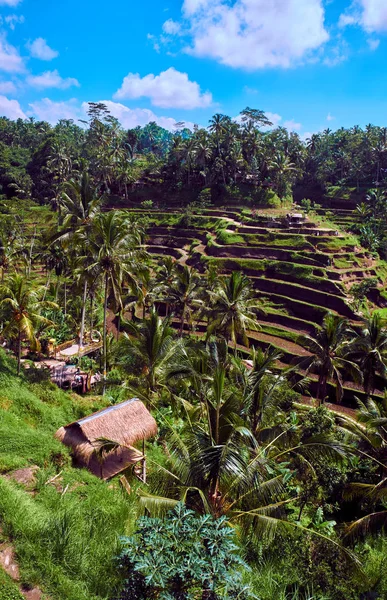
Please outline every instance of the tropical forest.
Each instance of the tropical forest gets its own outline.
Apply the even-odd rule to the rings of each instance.
[[[85,120],[60,119],[55,126],[43,120],[0,117],[0,600],[368,600],[387,599],[387,128],[372,125],[323,130],[306,138],[273,123],[264,111],[248,107],[235,118],[216,112],[206,125],[190,128],[182,121],[171,131],[154,122],[126,129],[103,102],[89,103]]]

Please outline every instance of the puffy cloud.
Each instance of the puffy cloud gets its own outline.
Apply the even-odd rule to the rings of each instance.
[[[367,38],[367,43],[371,51],[375,51],[379,46],[380,44],[380,40],[378,39],[369,38],[368,40]]]
[[[324,26],[324,12],[322,0],[248,0],[185,0],[183,7],[183,16],[187,21],[193,43],[184,50],[194,55],[213,58],[228,66],[252,70],[267,67],[288,67],[304,58],[309,53],[318,48],[330,38]]]
[[[190,81],[187,74],[180,72],[173,68],[169,68],[158,75],[149,74],[142,78],[137,74],[129,73],[124,79],[121,87],[114,96],[115,99],[131,99],[143,97],[149,97],[153,105],[164,108],[172,108],[190,109],[210,106],[212,102],[212,95],[208,92],[202,93],[198,83]]]
[[[181,24],[171,19],[169,19],[163,23],[163,31],[165,34],[172,35],[179,35],[181,32]]]
[[[61,119],[72,119],[76,121],[79,119],[87,119],[88,102],[81,103],[76,98],[66,101],[53,101],[47,97],[40,100],[29,104],[30,109],[28,115],[37,117],[40,120],[45,120],[54,125]],[[131,109],[122,104],[108,100],[100,100],[106,106],[112,115],[117,118],[124,128],[133,128],[137,126],[143,126],[153,121],[159,125],[171,131],[175,131],[178,121],[170,117],[156,115],[152,110],[137,108]],[[186,127],[193,129],[194,124],[186,121]]]
[[[14,120],[19,118],[24,119],[28,118],[23,111],[18,101],[10,99],[0,94],[0,115],[7,117]]]
[[[31,43],[27,44],[27,48],[28,48],[30,52],[32,57],[45,61],[49,61],[57,57],[58,57],[59,53],[48,45],[46,40],[42,38],[37,38]]]
[[[335,117],[331,115],[330,111],[325,119],[329,122],[335,120]]]
[[[7,15],[4,20],[9,26],[11,30],[15,30],[16,24],[20,24],[24,23],[25,19],[23,15],[17,15],[13,14],[11,15]]]
[[[62,78],[57,70],[52,71],[47,71],[40,75],[35,76],[31,75],[27,77],[27,82],[30,86],[43,89],[50,88],[67,89],[73,86],[79,87],[80,85],[77,79],[73,78]]]
[[[67,101],[55,102],[47,98],[42,98],[44,99],[29,104],[30,109],[29,113],[41,120],[47,121],[53,125],[54,125],[61,119],[71,119],[76,120],[80,118],[84,118],[85,114],[79,104],[78,99],[72,99]]]
[[[292,132],[299,132],[302,127],[301,123],[296,122],[294,119],[292,119],[284,122],[283,126],[287,129]]]
[[[278,127],[282,118],[279,114],[270,112],[266,112],[265,115],[272,123],[272,125],[267,128],[262,128],[265,129],[269,129]]]
[[[23,60],[16,48],[9,44],[6,40],[4,35],[0,37],[0,70],[8,72],[13,72],[18,73],[23,72],[25,68]]]
[[[340,26],[344,27],[348,25],[359,25],[367,31],[370,32],[376,32],[387,31],[387,4],[385,0],[355,0],[347,11],[340,16],[339,23]]]
[[[16,85],[11,81],[0,81],[0,94],[12,94],[16,92]]]
[[[124,128],[128,129],[138,126],[143,126],[153,121],[168,130],[175,131],[177,122],[174,118],[163,116],[159,116],[149,109],[136,108],[132,109],[120,103],[107,100],[102,100],[112,115],[118,119]],[[185,126],[193,130],[193,123],[189,122],[185,122]],[[82,105],[85,112],[87,109],[87,102]]]
[[[14,7],[21,3],[22,0],[0,0],[0,5],[8,6],[13,7]]]

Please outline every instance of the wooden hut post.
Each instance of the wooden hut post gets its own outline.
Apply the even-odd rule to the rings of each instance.
[[[142,451],[143,455],[142,464],[142,479],[145,484],[146,482],[146,465],[145,446],[145,438],[143,438]]]

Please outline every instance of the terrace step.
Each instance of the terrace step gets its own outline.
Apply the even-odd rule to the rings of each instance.
[[[332,310],[348,318],[353,318],[354,314],[350,307],[345,303],[344,298],[325,292],[296,284],[284,282],[277,280],[262,278],[252,279],[254,288],[258,291],[263,293],[268,292],[276,295],[285,296],[298,301],[305,302],[312,305],[322,307],[327,311]]]

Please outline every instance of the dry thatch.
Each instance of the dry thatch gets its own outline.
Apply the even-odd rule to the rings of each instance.
[[[139,399],[135,398],[97,412],[89,416],[59,429],[55,435],[63,443],[71,448],[78,464],[87,468],[96,475],[104,479],[110,478],[143,458],[142,453],[132,447],[135,443],[153,436],[157,433],[157,425],[153,417]],[[95,451],[100,438],[111,440],[123,446],[105,456],[101,463],[98,459]]]

